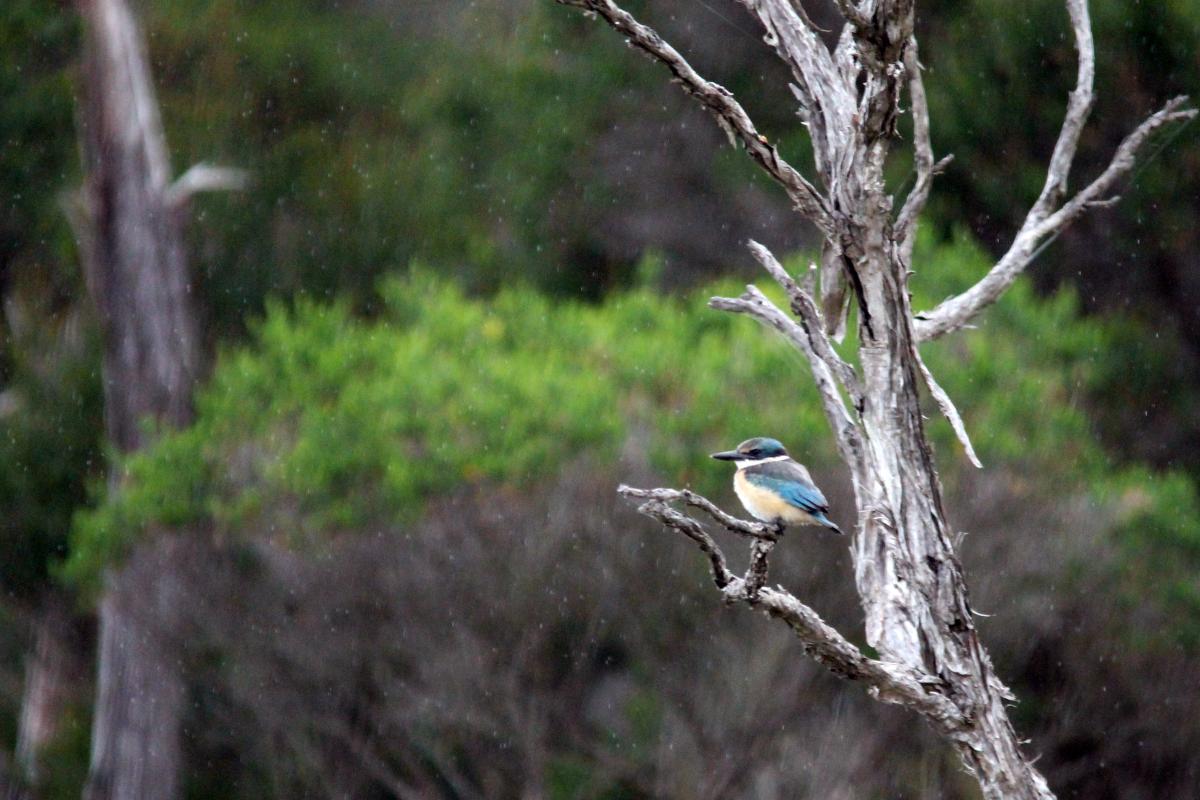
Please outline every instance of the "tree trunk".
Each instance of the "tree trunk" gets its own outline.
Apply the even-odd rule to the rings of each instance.
[[[144,607],[161,607],[169,596],[173,576],[157,571],[145,576],[128,567],[111,577],[100,606],[100,632],[97,687],[89,780],[85,794],[85,800],[171,798],[179,796],[181,757],[179,727],[185,692],[171,649],[161,638],[159,626],[151,624]],[[159,549],[163,543],[154,541],[149,547]]]
[[[960,564],[953,551],[940,482],[924,429],[907,286],[908,266],[891,255],[896,249],[882,245],[892,240],[883,196],[867,200],[867,225],[853,235],[860,246],[846,248],[862,286],[859,328],[864,397],[862,413],[864,485],[860,486],[861,534],[856,541],[856,582],[864,605],[867,641],[887,660],[902,663],[940,679],[940,689],[974,722],[969,729],[950,737],[969,769],[975,772],[987,798],[1032,799],[1053,798],[1042,776],[1023,758],[1004,703],[1014,698],[998,679],[975,630]]]
[[[41,759],[44,748],[58,737],[67,706],[80,698],[80,682],[85,673],[82,638],[78,622],[71,612],[68,599],[51,590],[37,610],[33,634],[33,647],[26,660],[24,688],[18,726],[16,761],[18,769],[28,783],[36,786],[43,775]]]
[[[192,389],[198,373],[198,337],[183,244],[182,214],[170,200],[168,166],[165,141],[138,28],[124,0],[78,0],[87,30],[85,57],[83,130],[86,179],[83,199],[86,225],[84,263],[89,292],[98,310],[103,330],[105,411],[108,436],[122,453],[137,450],[147,442],[146,421],[182,426],[192,419]]]
[[[146,425],[182,426],[192,419],[192,389],[198,373],[198,339],[183,245],[182,213],[170,190],[167,151],[140,33],[125,0],[77,0],[86,29],[82,125],[86,176],[82,199],[82,251],[88,287],[102,324],[104,342],[103,377],[107,434],[121,453],[143,447],[155,432]],[[138,581],[126,566],[109,574],[100,606],[97,696],[93,725],[91,770],[86,795],[91,800],[170,800],[178,795],[180,760],[179,732],[184,690],[176,666],[135,606],[169,594],[173,576],[165,574]],[[120,475],[114,470],[110,477],[110,490],[120,491]],[[159,547],[152,538],[141,549]]]

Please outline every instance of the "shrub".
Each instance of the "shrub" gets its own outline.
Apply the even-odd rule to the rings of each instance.
[[[729,475],[705,456],[755,434],[776,435],[831,485],[840,473],[805,363],[788,346],[737,317],[708,311],[703,303],[712,293],[736,293],[739,287],[721,283],[679,300],[642,288],[614,295],[600,305],[550,300],[525,286],[507,288],[488,300],[468,297],[455,285],[418,268],[409,276],[384,282],[381,316],[367,321],[354,316],[346,303],[273,303],[254,328],[250,345],[223,352],[211,382],[200,395],[197,424],[122,462],[123,490],[78,516],[67,575],[86,584],[148,526],[201,524],[224,534],[264,535],[303,545],[328,534],[414,518],[427,500],[466,484],[487,483],[519,492],[583,456],[605,465],[623,456],[635,467],[643,463],[665,479],[709,493],[726,491]],[[1099,507],[1110,508],[1134,560],[1187,557],[1194,566],[1200,518],[1190,481],[1112,467],[1097,443],[1079,401],[1107,379],[1103,358],[1122,327],[1081,316],[1069,291],[1042,301],[1022,282],[989,314],[980,328],[923,346],[928,363],[960,407],[983,463],[1029,482],[1019,492],[1088,495]],[[961,287],[988,267],[987,258],[961,235],[945,245],[923,239],[915,260],[918,309]],[[931,405],[929,427],[951,485],[967,467],[948,425]],[[1184,569],[1160,599],[1195,598]]]

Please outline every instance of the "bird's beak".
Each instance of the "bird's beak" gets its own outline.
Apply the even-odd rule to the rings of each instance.
[[[743,460],[744,456],[736,451],[723,451],[711,455],[712,459],[731,461]]]

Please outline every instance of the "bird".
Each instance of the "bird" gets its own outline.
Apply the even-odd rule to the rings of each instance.
[[[821,526],[841,534],[841,530],[828,516],[829,507],[826,498],[812,480],[807,468],[791,458],[782,444],[776,438],[756,437],[743,442],[734,450],[715,453],[710,456],[715,459],[736,462],[737,468],[734,478],[734,490],[745,509],[758,520],[782,528],[788,525]]]

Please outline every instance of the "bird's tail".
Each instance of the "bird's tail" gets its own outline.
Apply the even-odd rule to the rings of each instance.
[[[822,525],[843,536],[844,532],[822,512],[818,512],[812,515],[814,519]]]

